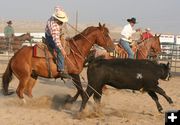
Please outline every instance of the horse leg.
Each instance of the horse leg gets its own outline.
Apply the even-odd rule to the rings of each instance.
[[[24,76],[23,78],[22,76],[19,80],[19,84],[17,89],[16,92],[19,97],[19,98],[23,99],[24,98],[23,94],[25,89],[26,84],[27,85],[29,78],[28,76]]]
[[[36,82],[37,78],[38,77],[30,77],[28,81],[26,86],[25,87],[24,95],[25,93],[28,97],[32,98],[33,97],[32,93],[32,89],[34,86]]]
[[[73,79],[72,79],[74,83],[74,85],[75,85],[77,89],[77,93],[71,98],[66,101],[72,103],[75,101],[76,101],[80,93],[82,98],[84,97],[84,91],[82,87],[79,75],[75,74],[69,74],[71,75]]]
[[[168,96],[166,94],[164,90],[158,86],[156,86],[155,91],[156,92],[163,96],[169,103],[170,104],[172,104],[173,103],[172,99]]]
[[[148,91],[148,93],[155,102],[158,110],[160,112],[162,112],[163,109],[161,105],[158,100],[158,97],[155,92],[151,91]]]

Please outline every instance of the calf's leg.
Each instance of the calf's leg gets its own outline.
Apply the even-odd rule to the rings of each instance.
[[[67,102],[72,103],[76,101],[79,95],[81,95],[82,99],[83,97],[83,90],[82,86],[79,75],[75,74],[69,74],[72,76],[73,80],[74,83],[76,88],[77,88],[77,91],[75,95],[67,100]]]
[[[102,94],[102,88],[100,89],[95,92],[94,91],[94,95],[93,98],[96,103],[100,103]]]
[[[151,91],[148,91],[148,93],[155,102],[158,110],[160,112],[162,112],[163,109],[161,105],[158,100],[158,97],[155,92]]]
[[[80,113],[85,107],[87,102],[91,96],[92,96],[93,92],[92,88],[91,88],[88,86],[86,90],[86,94],[85,95],[83,99],[82,97],[82,103],[80,109]]]
[[[155,87],[155,92],[156,92],[163,96],[169,103],[170,104],[174,103],[173,102],[172,99],[168,96],[166,94],[164,90],[158,86]]]

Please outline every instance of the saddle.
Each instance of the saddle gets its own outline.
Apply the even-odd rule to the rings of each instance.
[[[51,78],[52,76],[50,64],[50,59],[54,59],[53,60],[56,65],[57,63],[56,53],[55,50],[48,45],[48,43],[44,37],[42,37],[42,43],[40,43],[36,44],[33,48],[33,57],[40,58],[45,58],[47,63],[46,62],[48,69],[48,77]],[[62,43],[63,46],[68,56],[69,53],[70,55],[70,51],[69,42],[65,41],[65,39],[61,39]],[[65,69],[67,68],[65,64]]]
[[[45,53],[47,53],[50,58],[56,57],[55,56],[55,52],[48,44],[48,43],[44,37],[42,37],[42,43],[39,43],[34,46],[33,56],[36,57],[46,57]],[[62,45],[67,55],[71,54],[70,53],[70,45],[68,41],[64,38],[64,35],[61,35],[60,38]]]

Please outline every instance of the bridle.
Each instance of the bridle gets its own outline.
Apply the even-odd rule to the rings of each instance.
[[[78,30],[73,26],[71,24],[67,23],[69,26],[77,32],[91,44],[92,42]],[[72,38],[72,42],[77,49],[80,55],[79,55],[81,58],[85,59],[87,58],[83,55],[81,50],[79,50],[79,49],[74,39],[75,38]],[[102,33],[101,31],[102,35],[103,38],[105,44],[106,42],[106,45],[104,46],[108,46],[108,42],[107,44],[106,41],[105,34],[104,36],[103,32]]]
[[[148,53],[149,56],[149,54],[151,50],[151,49],[152,48],[155,53],[159,50],[156,50],[155,48],[150,47],[150,48],[146,47],[148,46],[143,45],[142,44],[143,48],[144,46],[147,51],[149,49]],[[139,51],[142,57],[143,55],[143,58],[146,58],[145,53],[144,55],[142,51]],[[144,42],[142,43],[145,44],[145,42],[147,43],[148,42],[152,42],[154,41],[150,41],[148,38],[147,41],[142,41]],[[138,50],[140,50],[139,47],[138,45]],[[153,43],[151,43],[151,46],[152,46]],[[154,39],[154,38],[153,37],[153,39]]]

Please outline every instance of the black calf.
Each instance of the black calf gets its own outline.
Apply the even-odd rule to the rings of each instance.
[[[158,86],[158,80],[160,79],[165,80],[169,79],[170,75],[170,71],[169,64],[158,64],[155,62],[147,60],[142,60],[122,59],[113,59],[109,60],[101,59],[96,59],[90,63],[87,70],[88,84],[89,85],[86,90],[86,91],[89,96],[89,98],[87,95],[82,101],[81,110],[83,110],[88,100],[91,95],[94,94],[94,98],[96,102],[100,102],[102,93],[102,87],[106,84],[119,89],[123,89],[142,90],[148,92],[148,93],[156,103],[158,111],[161,112],[163,109],[158,100],[158,98],[156,94],[157,93],[161,95],[166,98],[166,99],[169,103],[173,103],[172,99],[168,96],[166,94],[164,90]],[[91,88],[92,86],[95,90],[95,91]]]

